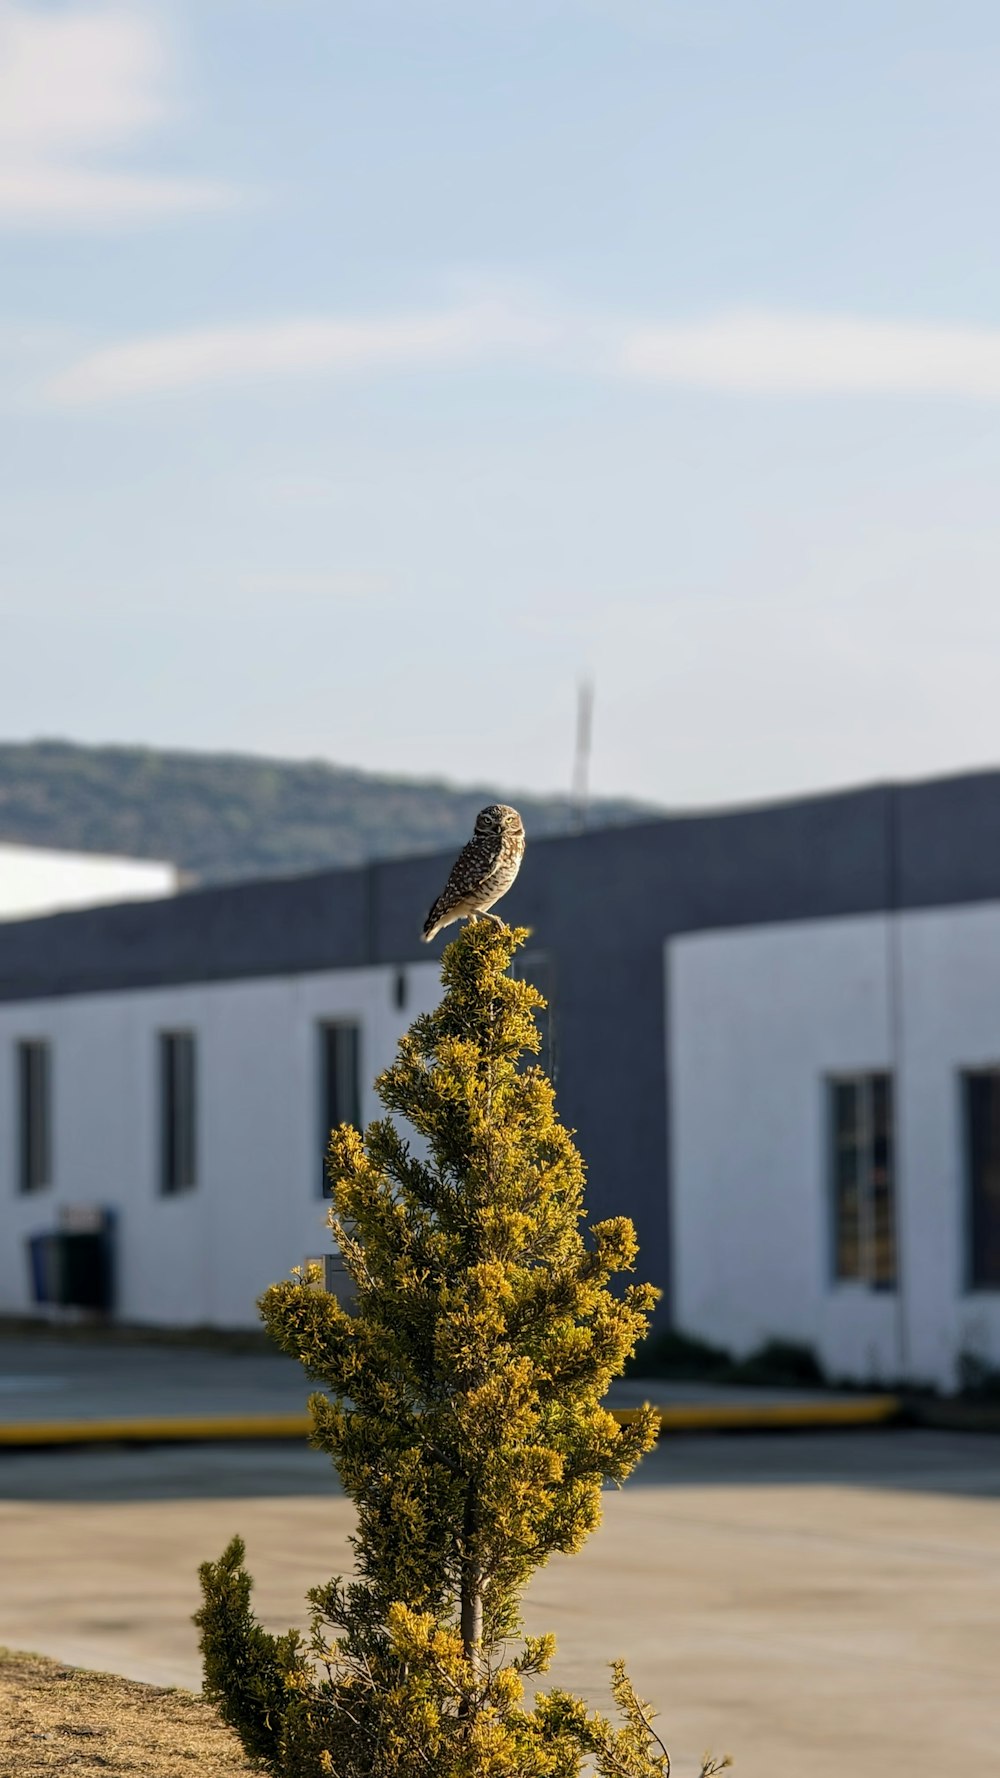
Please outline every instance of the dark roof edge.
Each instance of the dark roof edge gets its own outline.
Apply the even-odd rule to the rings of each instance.
[[[532,841],[525,867],[507,905],[512,919],[548,933],[567,954],[648,957],[652,946],[673,932],[832,917],[894,907],[962,905],[1000,898],[1000,769],[984,769],[923,780],[886,782],[716,810],[695,811]],[[183,891],[175,896],[66,911],[0,924],[0,1002],[431,960],[438,952],[419,945],[418,925],[452,859],[450,850],[296,875],[259,878]]]

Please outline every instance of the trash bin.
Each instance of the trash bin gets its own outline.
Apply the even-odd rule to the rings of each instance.
[[[336,1296],[344,1307],[352,1308],[356,1300],[356,1287],[353,1280],[347,1272],[340,1251],[320,1256],[309,1256],[305,1262],[306,1268],[320,1267],[317,1286]]]
[[[95,1226],[87,1228],[65,1228],[37,1233],[28,1237],[27,1244],[33,1301],[37,1304],[88,1309],[108,1313],[113,1308],[114,1278],[113,1224],[111,1213],[104,1212],[93,1219]]]
[[[58,1300],[58,1236],[56,1232],[42,1232],[29,1236],[27,1241],[31,1282],[32,1298],[35,1303],[41,1305],[55,1304]]]
[[[111,1262],[109,1233],[102,1232],[60,1232],[59,1291],[58,1301],[64,1306],[86,1308],[108,1312],[111,1307]]]
[[[357,1293],[354,1281],[347,1271],[341,1253],[337,1252],[324,1255],[324,1284],[327,1291],[336,1296],[341,1305],[348,1309],[353,1308]]]

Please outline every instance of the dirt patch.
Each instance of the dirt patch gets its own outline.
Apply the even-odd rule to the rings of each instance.
[[[238,1778],[253,1773],[234,1735],[219,1720],[213,1708],[189,1692],[134,1683],[112,1675],[88,1672],[32,1655],[0,1650],[0,1778],[50,1778],[53,1773],[71,1773],[73,1778],[112,1778],[125,1774],[155,1778]]]

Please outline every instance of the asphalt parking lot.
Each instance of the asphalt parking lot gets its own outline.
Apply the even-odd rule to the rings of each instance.
[[[884,1778],[891,1772],[917,1778],[994,1769],[1000,1737],[996,1652],[1000,1642],[1000,1438],[924,1431],[876,1431],[665,1438],[623,1492],[607,1494],[604,1526],[577,1558],[555,1560],[535,1578],[527,1598],[526,1627],[558,1634],[557,1680],[605,1703],[606,1660],[623,1653],[641,1691],[660,1706],[677,1777],[694,1770],[704,1747],[733,1753],[741,1778]],[[197,1688],[200,1672],[190,1614],[197,1603],[196,1566],[238,1530],[246,1539],[259,1613],[274,1628],[301,1620],[305,1588],[350,1566],[351,1511],[323,1457],[295,1444],[81,1448],[0,1454],[0,1642],[89,1666]]]

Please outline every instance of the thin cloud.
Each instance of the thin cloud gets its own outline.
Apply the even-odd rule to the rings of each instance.
[[[870,320],[854,317],[767,312],[730,313],[699,320],[658,324],[598,319],[497,299],[484,299],[436,311],[372,318],[316,317],[183,331],[120,342],[92,352],[53,377],[42,392],[49,405],[68,407],[276,378],[392,372],[493,362],[514,363],[542,371],[739,395],[781,397],[941,397],[992,402],[1000,399],[1000,328]]]
[[[235,194],[221,183],[134,173],[101,163],[101,156],[119,152],[137,136],[162,123],[169,111],[164,92],[167,61],[164,46],[150,18],[120,5],[97,4],[43,12],[18,0],[0,0],[0,223],[34,227],[104,225],[219,207],[233,201]]]
[[[77,227],[156,219],[176,214],[212,210],[230,206],[236,199],[233,189],[221,183],[88,172],[67,167],[0,167],[0,221],[36,227],[55,225]]]
[[[801,396],[834,395],[938,395],[992,401],[1000,398],[1000,328],[871,320],[854,317],[740,311],[703,321],[638,327],[623,334],[615,361],[623,375],[647,382],[752,395]]]
[[[322,372],[329,374],[469,363],[506,354],[518,358],[537,353],[547,339],[546,324],[496,304],[483,302],[436,313],[375,319],[306,318],[276,323],[206,329],[156,336],[111,346],[89,355],[50,382],[45,393],[52,404],[67,406],[287,375]]]

